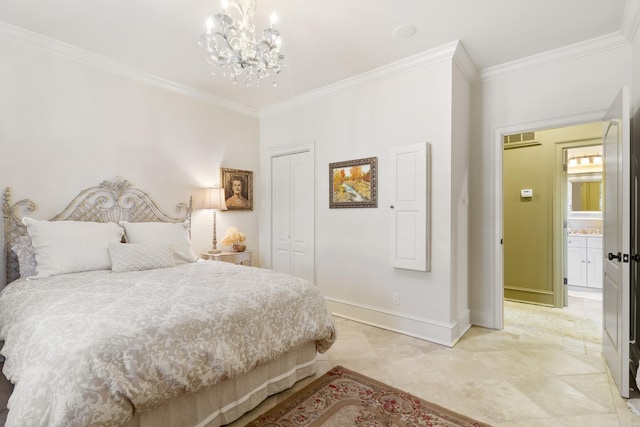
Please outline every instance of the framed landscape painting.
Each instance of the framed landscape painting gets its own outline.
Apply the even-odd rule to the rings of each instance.
[[[225,202],[228,210],[253,210],[253,171],[248,171],[235,169],[221,168],[221,182],[224,188],[225,196]]]
[[[329,165],[330,195],[329,208],[377,208],[377,157],[366,158],[348,161],[331,163]]]

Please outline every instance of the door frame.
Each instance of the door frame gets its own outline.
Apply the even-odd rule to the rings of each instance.
[[[566,150],[577,148],[597,146],[603,144],[602,137],[598,138],[589,138],[574,140],[555,141],[554,154],[553,184],[554,200],[552,225],[553,229],[553,259],[555,264],[553,270],[554,292],[555,307],[563,307],[566,303],[566,287],[563,279],[567,277],[566,271],[567,269],[566,247],[567,233],[565,223],[568,219],[567,182],[567,171],[562,169],[566,161],[565,154]],[[561,287],[560,292],[556,292],[557,287]],[[596,120],[597,123],[603,120]]]
[[[271,189],[272,181],[272,158],[307,152],[311,155],[312,168],[309,172],[313,178],[314,186],[310,190],[312,193],[312,199],[315,206],[315,171],[316,167],[315,146],[315,141],[305,143],[288,145],[269,148],[265,151],[262,164],[265,166],[265,182],[263,183],[264,197],[264,215],[260,222],[261,228],[264,232],[263,236],[265,241],[260,243],[261,253],[265,255],[262,261],[264,266],[268,268],[272,268],[273,256],[272,252],[273,248],[272,217],[272,193]],[[315,227],[315,209],[312,209],[313,216],[310,220],[313,224],[310,239],[310,244],[313,249],[313,282],[316,282],[315,236],[316,232]]]
[[[571,115],[552,117],[539,120],[506,124],[492,127],[491,132],[492,148],[493,192],[495,196],[493,210],[493,221],[491,233],[494,237],[492,254],[493,262],[492,280],[494,284],[491,295],[493,324],[495,329],[504,329],[504,248],[502,243],[504,222],[503,215],[503,136],[511,134],[565,127],[601,121],[607,110],[603,109]]]

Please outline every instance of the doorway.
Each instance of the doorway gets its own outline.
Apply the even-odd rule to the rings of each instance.
[[[581,295],[602,300],[603,256],[602,241],[604,192],[603,181],[603,149],[601,137],[590,141],[582,141],[559,144],[557,149],[562,149],[562,154],[565,173],[562,182],[556,183],[556,189],[561,192],[564,214],[560,220],[565,224],[563,248],[564,280],[566,284],[564,292],[564,306],[568,306],[570,290],[575,295]]]
[[[532,129],[545,129],[606,120],[606,129],[603,133],[606,195],[603,226],[603,252],[606,256],[603,261],[603,352],[609,368],[622,397],[629,397],[629,376],[631,363],[629,362],[631,313],[630,294],[631,285],[629,263],[640,259],[631,243],[631,217],[637,217],[636,207],[630,205],[631,184],[636,184],[630,173],[631,144],[630,139],[630,89],[624,86],[608,110],[522,124],[494,127],[492,131],[493,139],[494,177],[493,181],[495,194],[493,232],[496,239],[493,252],[494,268],[493,272],[494,286],[492,295],[494,323],[495,328],[504,328],[504,306],[503,213],[502,209],[503,195],[502,187],[503,179],[502,161],[503,155],[503,136]]]
[[[585,124],[523,132],[520,137],[509,134],[504,137],[502,190],[503,198],[503,276],[504,284],[503,319],[506,326],[537,327],[578,339],[601,343],[602,323],[601,294],[596,277],[601,277],[602,258],[595,255],[600,235],[602,217],[600,196],[602,159],[602,122],[593,122]],[[562,313],[557,320],[550,322],[544,319],[554,315],[545,306]],[[582,206],[580,196],[582,191],[586,204],[590,200],[587,196],[592,195],[592,203]],[[512,139],[529,142],[510,145]],[[598,176],[599,168],[600,180],[591,184]],[[587,271],[592,280],[587,282]]]
[[[494,220],[489,231],[495,240],[491,257],[493,262],[492,275],[493,288],[491,294],[492,317],[491,323],[495,329],[504,329],[504,263],[503,254],[504,250],[503,227],[503,168],[504,136],[518,133],[527,132],[533,129],[548,129],[572,126],[584,123],[591,123],[602,120],[606,111],[592,111],[574,115],[555,117],[541,120],[496,126],[491,129],[493,143],[491,145],[493,165],[492,189],[495,195],[492,216]]]

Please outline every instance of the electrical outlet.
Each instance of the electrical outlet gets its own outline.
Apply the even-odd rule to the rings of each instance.
[[[392,298],[392,303],[396,305],[400,304],[400,294],[398,292],[394,292]]]

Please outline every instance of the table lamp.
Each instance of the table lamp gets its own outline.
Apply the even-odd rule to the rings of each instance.
[[[218,254],[222,252],[217,247],[216,212],[221,211],[228,210],[225,201],[225,195],[224,188],[218,188],[214,187],[206,189],[204,209],[211,209],[213,213],[213,241],[212,250],[207,251],[210,254]]]

